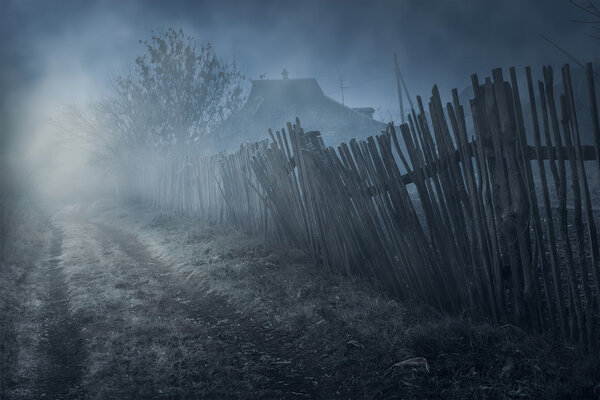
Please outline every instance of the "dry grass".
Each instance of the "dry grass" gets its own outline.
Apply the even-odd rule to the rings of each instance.
[[[2,220],[10,224],[3,229],[6,235],[0,265],[0,398],[29,398],[33,395],[27,382],[35,378],[35,370],[39,362],[35,354],[40,338],[37,320],[41,299],[40,299],[42,280],[38,278],[40,266],[48,249],[50,234],[47,223],[47,219],[41,210],[23,196],[13,192],[15,197],[2,199],[2,213],[7,215]]]
[[[501,398],[594,398],[594,387],[600,380],[597,361],[573,347],[556,343],[552,338],[529,335],[511,326],[499,327],[461,317],[450,317],[428,308],[403,304],[381,294],[377,289],[312,265],[296,251],[267,246],[242,234],[186,217],[157,216],[144,209],[113,211],[101,214],[103,218],[128,226],[153,253],[171,266],[171,277],[198,291],[221,295],[244,318],[253,318],[263,330],[278,332],[281,338],[273,338],[306,373],[314,373],[315,386],[324,398]],[[430,371],[392,366],[411,357],[426,357]]]
[[[99,202],[90,207],[72,207],[55,216],[54,223],[62,228],[63,246],[60,262],[69,301],[69,312],[78,325],[86,356],[81,382],[85,399],[117,398],[124,399],[158,398],[249,399],[522,399],[527,398],[592,399],[600,376],[597,360],[571,347],[557,343],[550,338],[530,335],[512,326],[495,326],[463,316],[451,317],[428,308],[403,303],[383,295],[375,288],[311,264],[297,251],[268,246],[243,234],[187,217],[158,215],[142,208],[124,208],[108,202]],[[42,361],[37,353],[40,327],[36,320],[45,300],[44,273],[34,263],[22,284],[23,292],[14,302],[20,314],[12,313],[17,340],[10,343],[18,354],[10,399],[33,398],[40,389],[35,387],[36,366]],[[414,357],[425,357],[428,368],[416,362],[411,366],[397,364]],[[32,221],[32,226],[43,226],[44,220]]]

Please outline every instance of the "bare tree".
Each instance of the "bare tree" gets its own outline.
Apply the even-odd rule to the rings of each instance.
[[[573,22],[590,25],[593,30],[600,30],[600,0],[568,0],[568,2],[585,13],[588,19],[584,20],[576,20]],[[554,41],[544,35],[541,35],[542,38],[570,59],[574,63],[582,68],[585,68],[584,63],[582,62],[570,52],[562,47]],[[593,34],[589,36],[597,40],[600,40],[600,36]],[[600,76],[600,73],[594,72],[595,75]]]
[[[153,31],[149,40],[139,42],[144,46],[144,52],[136,58],[134,68],[128,72],[114,77],[111,95],[84,108],[72,107],[65,113],[67,123],[62,123],[64,130],[79,137],[92,152],[97,160],[112,168],[118,167],[119,162],[141,151],[156,150],[172,152],[199,151],[207,140],[214,140],[214,128],[233,112],[241,107],[245,99],[242,83],[245,78],[238,70],[235,62],[227,63],[220,61],[210,43],[197,49],[193,37],[184,35],[183,31],[170,28],[163,32]]]
[[[577,20],[576,22],[587,24],[590,24],[595,31],[600,30],[600,1],[596,0],[587,0],[583,1],[579,0],[568,0],[571,4],[583,11],[587,14],[588,18],[591,17],[591,19],[583,20]],[[600,36],[592,33],[591,37],[595,39],[600,40]]]
[[[150,41],[141,42],[145,48],[145,53],[137,57],[135,71],[125,76],[118,76],[115,81],[116,96],[107,104],[107,112],[111,113],[115,121],[130,131],[127,135],[143,142],[145,135],[150,145],[163,146],[174,145],[180,149],[199,144],[211,134],[212,130],[232,112],[242,105],[243,97],[241,82],[244,78],[237,69],[234,61],[231,65],[219,61],[210,43],[197,50],[193,37],[184,35],[182,30],[169,29],[165,32],[153,32]]]

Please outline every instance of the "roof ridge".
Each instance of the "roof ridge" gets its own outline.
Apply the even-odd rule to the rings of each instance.
[[[316,78],[312,77],[305,77],[303,78],[290,78],[284,79],[280,78],[276,79],[256,79],[250,81],[252,82],[288,82],[293,81],[308,80],[312,80],[316,81]]]

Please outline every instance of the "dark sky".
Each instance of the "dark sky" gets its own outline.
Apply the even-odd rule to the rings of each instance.
[[[566,0],[454,0],[343,1],[339,0],[253,1],[59,1],[1,0],[2,6],[1,51],[2,81],[14,94],[16,89],[23,89],[21,99],[30,106],[35,103],[41,110],[55,102],[82,102],[98,96],[107,86],[110,76],[129,67],[141,48],[136,40],[148,38],[152,28],[181,27],[200,43],[211,42],[224,60],[236,60],[248,78],[254,79],[266,73],[268,78],[278,78],[285,67],[292,77],[315,77],[329,97],[340,100],[340,75],[349,88],[345,93],[346,103],[352,106],[371,106],[377,109],[379,119],[398,119],[392,53],[397,52],[409,89],[414,94],[429,95],[432,84],[438,83],[444,95],[453,87],[466,88],[471,73],[487,74],[491,68],[514,66],[521,69],[528,64],[536,68],[543,64],[561,65],[569,59],[541,38],[547,36],[583,61],[595,59],[600,43],[589,38],[591,26],[572,21],[587,17]]]

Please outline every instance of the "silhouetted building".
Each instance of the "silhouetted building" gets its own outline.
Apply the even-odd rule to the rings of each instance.
[[[272,79],[254,80],[246,104],[237,112],[233,114],[222,124],[217,133],[221,144],[225,144],[229,150],[236,148],[240,143],[256,141],[268,137],[267,129],[271,128],[274,132],[286,127],[286,122],[294,122],[296,117],[300,118],[301,124],[305,131],[314,130],[320,131],[326,144],[334,145],[352,138],[365,138],[372,135],[380,134],[387,125],[371,118],[375,109],[370,108],[352,109],[326,96],[317,82],[314,78],[296,79],[290,79],[284,69],[283,79]]]
[[[359,107],[355,108],[351,108],[357,112],[366,116],[369,118],[373,118],[373,115],[375,111],[375,109],[371,107]]]

